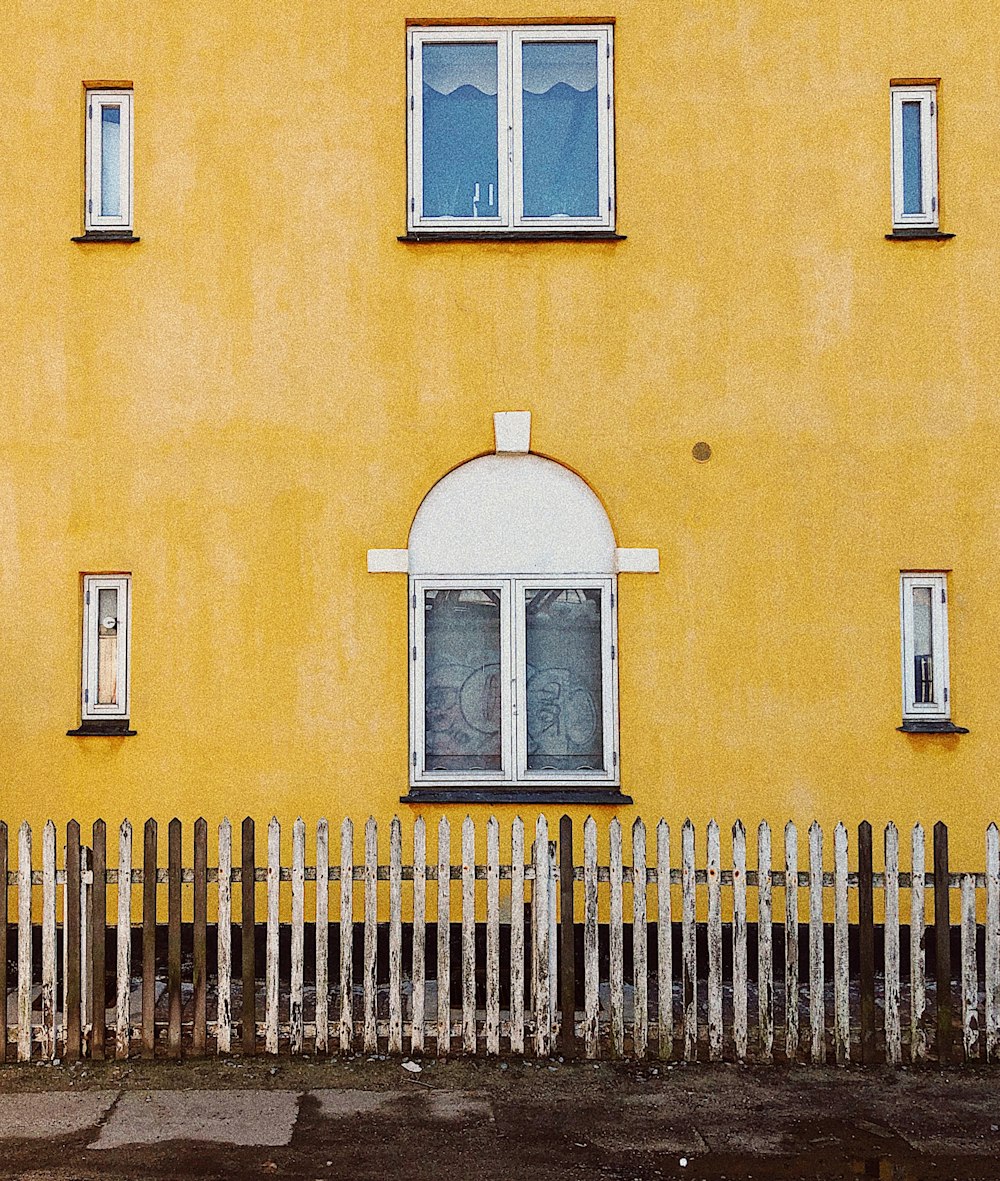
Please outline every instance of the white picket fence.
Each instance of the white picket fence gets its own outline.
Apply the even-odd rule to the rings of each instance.
[[[18,831],[16,870],[7,871],[7,830],[0,825],[0,933],[5,941],[16,908],[17,971],[0,965],[0,993],[6,1000],[2,1056],[15,1043],[17,1060],[105,1055],[105,1026],[111,1026],[114,1055],[205,1053],[212,1038],[217,1052],[365,1053],[572,1054],[771,1062],[776,1057],[843,1064],[861,1058],[889,1061],[951,1060],[950,896],[961,899],[957,1022],[963,1058],[1000,1061],[1000,843],[994,823],[985,835],[985,873],[949,873],[945,859],[926,873],[924,828],[911,832],[908,872],[900,869],[899,834],[892,823],[884,831],[884,870],[874,873],[859,829],[858,868],[849,870],[849,835],[842,823],[833,831],[832,872],[824,868],[824,835],[818,823],[808,828],[805,864],[801,866],[797,828],[785,825],[782,868],[775,868],[770,827],[757,829],[756,868],[748,870],[746,829],[737,821],[724,869],[720,827],[708,824],[703,869],[696,866],[696,832],[689,821],[680,828],[680,868],[671,863],[671,830],[663,819],[655,827],[651,850],[641,818],[632,824],[626,865],[622,826],[612,818],[599,847],[597,821],[585,821],[582,865],[572,859],[571,825],[559,826],[567,855],[560,855],[545,816],[538,817],[527,859],[524,824],[515,819],[501,860],[501,827],[493,817],[485,825],[486,862],[476,863],[477,823],[467,817],[461,827],[461,861],[453,863],[451,826],[443,817],[436,829],[436,861],[428,862],[425,822],[412,823],[410,861],[404,865],[402,824],[390,823],[388,863],[380,863],[377,822],[365,823],[363,860],[356,865],[354,825],[342,821],[339,864],[330,864],[327,821],[315,826],[313,864],[306,866],[307,831],[301,819],[293,824],[291,866],[281,865],[281,828],[276,818],[267,826],[266,867],[257,868],[252,822],[243,823],[241,867],[233,865],[233,831],[226,820],[218,828],[217,867],[207,863],[207,825],[195,823],[193,868],[181,865],[181,823],[170,823],[168,867],[157,863],[157,826],[146,823],[140,868],[128,820],[119,829],[117,868],[106,866],[104,824],[95,824],[91,849],[81,849],[79,828],[71,821],[59,866],[57,830],[51,820],[42,829],[41,870],[33,867],[33,834],[26,823]],[[901,975],[901,891],[909,891],[909,978]],[[234,885],[241,886],[242,973],[233,965]],[[114,1007],[104,1005],[107,929],[115,942]],[[985,894],[985,957],[981,974],[976,960],[977,898]],[[264,974],[258,981],[253,954],[256,918],[266,920]],[[883,956],[873,963],[873,896],[881,894]],[[852,976],[849,932],[860,931],[860,967]],[[290,928],[290,971],[282,974],[281,927]],[[115,887],[117,924],[106,929],[107,886]],[[582,980],[578,989],[573,939],[582,926]],[[800,926],[807,931],[807,971],[799,978]],[[782,978],[776,980],[774,934],[784,941]],[[936,937],[936,974],[929,979],[926,942]],[[339,947],[339,977],[331,983],[332,932]],[[379,927],[387,928],[387,965],[379,965]],[[209,972],[208,930],[216,932],[215,972]],[[168,955],[157,954],[156,932],[168,928]],[[934,892],[936,923],[926,922],[927,887]],[[750,930],[757,931],[755,971],[749,970]],[[257,882],[265,883],[266,907],[257,916]],[[824,918],[832,916],[832,952],[824,944]],[[452,928],[461,934],[458,962],[452,965]],[[209,887],[214,887],[216,922],[208,923]],[[142,952],[133,963],[133,939],[141,930]],[[167,914],[157,896],[157,885],[167,885]],[[857,895],[858,923],[849,923],[853,895]],[[33,962],[40,915],[40,965]],[[483,963],[476,926],[486,929]],[[678,926],[680,957],[675,971],[674,934]],[[776,924],[774,890],[784,895]],[[355,965],[355,928],[362,957]]]

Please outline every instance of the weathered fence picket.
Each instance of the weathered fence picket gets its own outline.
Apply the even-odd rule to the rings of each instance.
[[[0,956],[0,996],[8,1004],[0,1057],[13,1041],[19,1060],[105,1056],[105,1026],[113,1020],[113,1056],[231,1052],[240,1027],[232,1012],[232,887],[241,884],[243,951],[242,1051],[255,1053],[258,1033],[267,1053],[327,1052],[333,1028],[341,1052],[425,1053],[429,1019],[435,1053],[548,1055],[558,1053],[641,1058],[674,1053],[674,933],[680,936],[681,1033],[685,1060],[771,1061],[775,1056],[773,889],[784,889],[785,1055],[791,1061],[799,1052],[798,998],[808,1010],[808,1054],[813,1063],[853,1061],[852,1032],[859,1027],[861,1061],[952,1061],[945,1016],[958,1007],[962,1059],[1000,1061],[1000,831],[991,823],[985,834],[985,872],[950,873],[944,826],[935,826],[935,873],[925,872],[924,828],[911,829],[910,871],[899,867],[899,831],[891,822],[884,829],[884,870],[873,870],[871,825],[858,828],[858,870],[850,871],[848,831],[836,825],[827,869],[819,823],[809,825],[807,872],[799,872],[796,827],[784,829],[784,871],[773,868],[770,826],[758,826],[756,869],[747,869],[746,828],[733,824],[731,869],[724,869],[718,824],[707,825],[704,861],[698,867],[694,824],[681,826],[679,869],[672,868],[670,827],[659,820],[653,854],[644,820],[634,819],[627,866],[621,822],[613,817],[605,830],[607,860],[602,863],[599,822],[587,817],[578,865],[568,817],[556,827],[537,816],[529,852],[520,818],[511,824],[509,857],[501,858],[501,827],[492,816],[485,825],[485,863],[475,860],[480,831],[471,816],[461,823],[461,861],[453,864],[450,820],[439,821],[435,864],[428,864],[425,821],[414,821],[411,865],[403,862],[403,826],[396,816],[388,827],[388,864],[379,864],[379,826],[366,820],[363,861],[355,865],[353,821],[342,823],[339,864],[330,864],[328,823],[316,823],[315,865],[307,865],[305,822],[292,823],[289,864],[283,864],[279,819],[268,823],[266,867],[257,870],[253,820],[243,822],[241,865],[234,866],[230,822],[218,825],[217,866],[209,866],[208,825],[200,818],[193,826],[193,863],[183,864],[181,821],[169,824],[166,868],[158,866],[156,821],[144,824],[140,869],[130,821],[121,822],[114,867],[107,866],[105,822],[95,821],[89,850],[82,845],[78,823],[68,822],[62,866],[53,822],[40,828],[40,868],[33,867],[34,834],[26,822],[18,830],[16,869],[7,870],[7,830],[0,825],[0,939],[17,930],[15,975]],[[926,885],[934,886],[937,965],[936,1034],[926,1011]],[[315,882],[315,1025],[307,1021],[306,882]],[[900,890],[909,889],[909,1021],[904,1032],[901,996]],[[427,880],[436,881],[436,954],[427,964]],[[267,895],[261,979],[257,978],[255,890]],[[808,889],[808,927],[802,929],[809,979],[799,982],[799,890]],[[582,1025],[575,1024],[575,938],[582,931]],[[848,953],[852,891],[857,898],[859,962],[853,967]],[[877,965],[874,891],[881,889],[882,957]],[[380,929],[387,931],[387,983],[379,981]],[[340,880],[339,920],[330,925],[329,888]],[[961,902],[957,933],[949,918],[949,891]],[[655,947],[651,949],[649,890],[655,883]],[[166,959],[158,964],[155,941],[165,919]],[[339,981],[330,980],[331,929],[339,962]],[[755,918],[757,948],[755,979],[747,961]],[[949,972],[949,941],[958,935],[955,977]],[[109,925],[115,946],[114,965],[104,963]],[[854,990],[860,997],[860,1026],[851,1025]],[[824,947],[824,922],[832,920],[832,952]],[[676,933],[672,891],[679,887],[681,904]],[[574,909],[573,883],[582,885],[582,909]],[[982,981],[976,952],[979,939],[986,953]],[[263,1022],[258,1026],[255,996],[263,991]],[[460,952],[452,989],[452,938]],[[157,906],[158,886],[166,886],[166,913]],[[699,977],[698,940],[708,949]],[[698,991],[708,1021],[699,1028]],[[141,955],[132,956],[133,936],[141,937]],[[141,886],[141,914],[132,912]],[[731,1009],[721,1003],[731,984]],[[485,933],[485,962],[477,941]]]
[[[884,889],[884,973],[885,1051],[886,1061],[892,1065],[899,1065],[902,1060],[902,1046],[900,1012],[900,988],[899,873],[898,868],[899,854],[898,831],[892,822],[885,828],[884,841],[885,884]]]
[[[746,833],[742,822],[738,821],[733,825],[733,867],[732,871],[733,911],[732,935],[733,945],[733,1026],[735,1055],[738,1062],[746,1061],[748,1047],[748,1005],[746,883]]]
[[[363,1046],[366,1053],[376,1053],[378,1049],[376,999],[377,969],[377,879],[378,857],[377,827],[374,818],[369,817],[365,826],[364,915],[364,932],[363,995],[364,1015]]]
[[[850,1062],[850,1018],[849,995],[848,928],[848,840],[846,828],[842,822],[837,824],[834,834],[834,1026],[835,1060],[838,1065],[844,1065]]]
[[[694,827],[690,819],[686,819],[682,828],[682,862],[681,875],[682,897],[682,993],[684,1044],[684,1057],[687,1062],[697,1060],[698,1043],[697,994],[696,915],[695,838]]]
[[[757,924],[758,944],[758,1008],[759,1054],[761,1062],[771,1062],[773,1055],[774,1019],[773,1006],[773,931],[771,859],[772,855],[770,826],[762,820],[758,829],[757,876],[758,920]]]
[[[658,972],[657,988],[658,1000],[658,1051],[660,1059],[670,1059],[673,1047],[672,927],[671,906],[670,829],[666,821],[661,819],[657,826],[657,942]],[[596,837],[595,833],[594,888],[594,934],[596,962]],[[595,1021],[592,1035],[594,1052],[590,1054],[588,1042],[588,1057],[596,1057],[598,1031],[595,1012]],[[595,964],[595,994],[596,990],[596,968]]]
[[[614,817],[609,827],[609,860],[610,892],[609,933],[610,974],[609,989],[611,1052],[613,1057],[621,1057],[624,1053],[624,966],[622,837],[620,821]]]
[[[394,816],[390,826],[389,907],[389,1014],[388,1053],[393,1054],[402,1054],[403,1042],[402,994],[402,833],[399,818]]]
[[[41,1017],[41,1054],[44,1059],[55,1056],[56,1037],[56,836],[54,823],[50,820],[45,825],[43,831],[42,949],[42,973],[40,1003]]]
[[[985,1005],[986,1057],[989,1062],[996,1062],[1000,1057],[1000,835],[996,823],[991,823],[986,832],[986,916],[985,941]]]
[[[640,817],[635,819],[632,830],[632,858],[633,862],[632,881],[633,909],[632,923],[633,937],[633,1032],[634,1056],[641,1061],[646,1057],[648,1048],[647,935],[647,894],[646,829]]]
[[[352,1000],[353,980],[353,823],[349,818],[344,818],[341,829],[340,885],[340,1010],[338,1048],[341,1054],[349,1053],[353,1044],[353,1005]]]
[[[216,1045],[218,1054],[228,1054],[231,1049],[232,1017],[231,1001],[232,941],[232,891],[231,887],[232,867],[232,832],[229,820],[224,818],[218,829],[217,960],[217,1010]]]
[[[926,1036],[924,1024],[926,1002],[925,979],[925,841],[923,827],[917,822],[912,830],[911,855],[910,962],[910,1053],[913,1063],[926,1059]]]
[[[785,827],[785,914],[784,937],[785,979],[785,1051],[787,1060],[794,1062],[797,1058],[799,1046],[798,947],[798,859],[797,828],[790,820]]]

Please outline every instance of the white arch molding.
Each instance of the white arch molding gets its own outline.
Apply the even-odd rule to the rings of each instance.
[[[617,548],[612,527],[602,504],[587,483],[563,465],[530,452],[530,413],[507,412],[495,414],[496,453],[468,461],[441,478],[426,495],[414,516],[406,549],[369,549],[368,572],[396,572],[414,575],[516,574],[613,575],[622,572],[659,572],[658,549]]]

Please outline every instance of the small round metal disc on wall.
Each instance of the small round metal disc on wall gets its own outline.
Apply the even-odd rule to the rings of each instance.
[[[699,441],[692,447],[692,455],[695,460],[700,463],[708,462],[712,454],[711,446],[707,442]]]

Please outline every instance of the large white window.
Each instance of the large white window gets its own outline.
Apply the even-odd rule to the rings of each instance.
[[[129,575],[85,575],[84,580],[82,710],[83,722],[125,720],[129,718],[130,634],[131,628],[131,580]]]
[[[606,230],[614,229],[613,92],[613,26],[596,25],[412,27],[408,35],[408,225],[411,230]]]
[[[892,162],[892,199],[894,228],[936,228],[939,223],[938,200],[937,127],[937,88],[933,85],[896,85],[891,87]]]
[[[88,89],[87,94],[85,227],[87,231],[130,231],[133,227],[133,180],[132,121],[133,99],[132,91],[127,89]]]
[[[945,573],[902,573],[901,578],[901,610],[903,713],[904,721],[924,720],[944,722],[950,719],[947,608],[947,577]]]
[[[608,516],[597,496],[582,478],[557,462],[530,452],[530,412],[516,411],[494,414],[496,450],[451,469],[424,497],[412,522],[407,549],[368,550],[369,571],[409,574],[409,802],[552,799],[596,803],[632,802],[619,789],[617,590],[619,574],[658,571],[658,552],[651,549],[617,548]]]
[[[573,784],[617,782],[614,578],[567,578],[413,579],[411,598],[413,648],[411,692],[414,784],[470,782]]]

